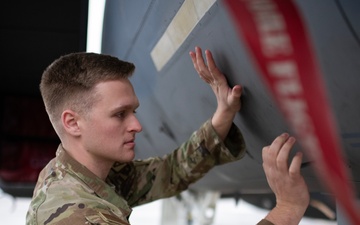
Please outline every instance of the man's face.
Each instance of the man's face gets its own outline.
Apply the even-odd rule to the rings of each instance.
[[[95,86],[95,90],[100,100],[97,100],[90,111],[81,122],[81,138],[82,144],[85,149],[93,158],[97,160],[127,162],[132,161],[135,155],[134,151],[135,143],[135,134],[143,130],[135,115],[135,110],[139,107],[139,102],[134,92],[133,87],[128,79],[102,82]]]

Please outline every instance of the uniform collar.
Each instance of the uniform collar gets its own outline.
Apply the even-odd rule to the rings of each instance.
[[[56,155],[56,164],[57,168],[60,165],[69,173],[75,176],[85,184],[92,190],[93,190],[96,195],[105,200],[118,207],[122,211],[125,209],[127,211],[122,213],[126,213],[130,214],[131,210],[123,197],[118,195],[115,191],[113,186],[111,186],[105,182],[69,155],[66,151],[61,144],[60,144],[57,150]]]

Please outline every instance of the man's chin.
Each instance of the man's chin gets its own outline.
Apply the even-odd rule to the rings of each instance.
[[[125,155],[121,155],[117,161],[119,162],[126,163],[133,161],[135,157],[135,153],[134,151],[130,152],[130,151]]]

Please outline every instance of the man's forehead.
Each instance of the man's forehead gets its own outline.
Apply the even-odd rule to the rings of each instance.
[[[122,79],[120,80],[114,80],[101,82],[97,84],[94,88],[94,93],[97,97],[98,100],[109,101],[111,100],[116,106],[113,106],[118,108],[122,107],[123,108],[128,107],[135,108],[139,107],[139,101],[136,95],[133,87],[131,83],[128,79]]]

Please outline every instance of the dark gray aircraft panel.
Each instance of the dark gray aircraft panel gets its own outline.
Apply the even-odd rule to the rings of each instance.
[[[351,1],[340,1],[342,5],[329,1],[322,1],[310,2],[314,4],[312,8],[304,1],[298,1],[299,5],[303,11],[313,43],[318,55],[318,60],[321,66],[328,92],[329,99],[333,107],[333,111],[336,117],[340,136],[342,137],[343,148],[346,152],[347,163],[352,173],[355,182],[359,183],[360,179],[359,168],[360,156],[359,152],[360,134],[359,121],[360,123],[360,105],[356,102],[360,97],[359,85],[360,83],[360,43],[358,37],[352,31],[354,27],[359,26],[360,19],[355,21],[355,17],[359,17],[360,9],[360,4],[350,0]],[[348,12],[345,16],[342,12],[341,5],[346,7]],[[351,20],[351,26],[347,21]],[[325,12],[319,13],[320,9]]]
[[[357,21],[360,21],[360,15],[359,11],[360,5],[360,1],[355,1],[357,0],[352,1],[346,0],[338,0],[334,2],[338,5],[339,10],[343,15],[344,19],[348,24],[349,28],[354,35],[358,42],[360,42],[360,23]]]
[[[137,68],[132,80],[141,104],[137,115],[144,129],[137,139],[137,157],[160,156],[169,152],[184,141],[204,122],[210,118],[216,107],[216,99],[210,88],[197,76],[188,53],[196,46],[211,50],[219,68],[226,74],[230,85],[242,84],[244,88],[242,100],[243,106],[234,121],[241,128],[247,144],[247,155],[242,161],[222,166],[213,170],[192,188],[215,188],[226,192],[261,193],[269,191],[262,169],[261,150],[263,146],[270,144],[274,137],[284,131],[291,132],[258,73],[244,43],[238,35],[234,25],[222,2],[215,2],[192,30],[191,34],[186,38],[162,69],[158,71],[151,57],[151,52],[182,5],[183,1],[155,1],[147,2],[133,1],[108,1],[106,7],[102,52],[136,63]],[[357,102],[360,97],[359,85],[360,81],[360,48],[356,33],[358,33],[360,7],[352,1],[314,1],[298,0],[297,3],[304,20],[322,71],[330,102],[333,108],[342,142],[355,183],[359,182],[360,142],[360,106]],[[323,189],[310,167],[302,169],[312,192]],[[296,151],[302,150],[297,145]]]

